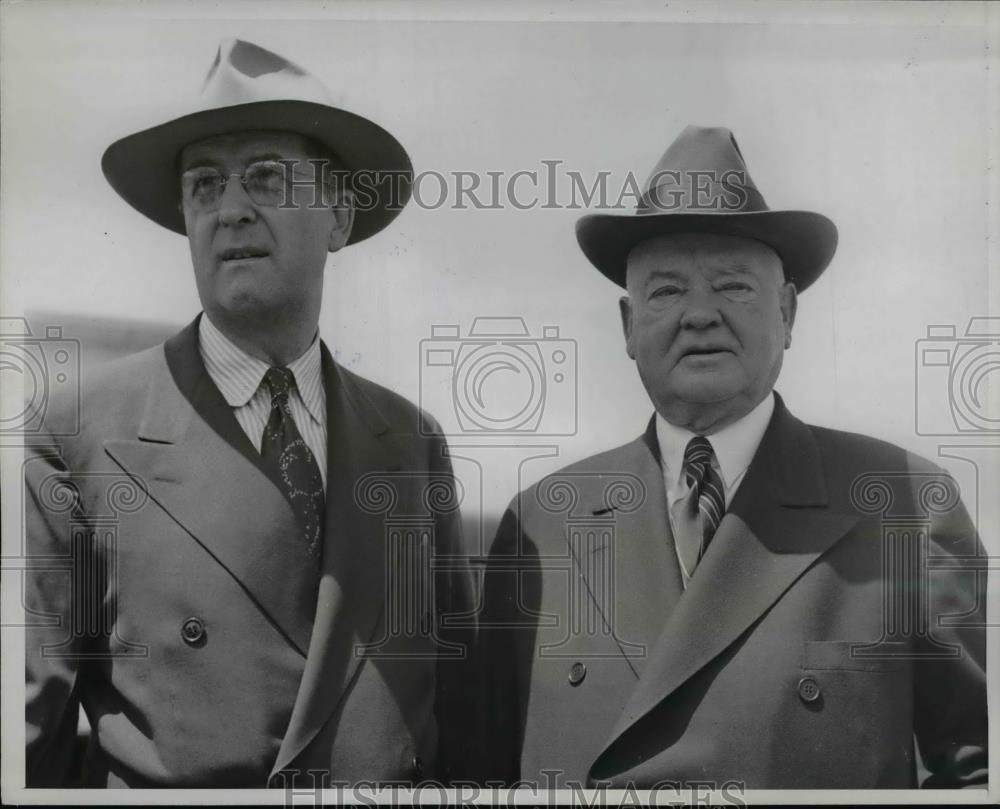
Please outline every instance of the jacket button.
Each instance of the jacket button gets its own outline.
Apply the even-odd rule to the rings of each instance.
[[[572,686],[578,686],[584,679],[586,675],[587,669],[585,664],[581,662],[576,662],[571,667],[568,676],[568,680]]]
[[[809,703],[815,702],[821,695],[821,690],[816,680],[811,677],[804,677],[798,681],[798,692],[800,697],[804,702]]]
[[[204,639],[205,635],[205,628],[203,623],[198,617],[190,617],[184,621],[181,630],[181,634],[184,641],[190,645],[196,645]]]
[[[423,778],[423,768],[422,759],[418,756],[414,756],[411,762],[414,779],[418,781]]]

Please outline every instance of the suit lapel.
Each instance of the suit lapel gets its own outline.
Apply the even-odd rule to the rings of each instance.
[[[602,757],[640,720],[694,674],[739,638],[792,584],[823,553],[850,529],[858,517],[829,511],[819,452],[810,429],[789,414],[776,393],[775,413],[741,485],[684,594],[677,603],[654,646],[641,679],[591,772],[597,771]]]
[[[400,467],[400,450],[394,450],[390,431],[375,405],[346,372],[338,368],[323,345],[323,367],[327,404],[328,444],[328,478],[323,565],[313,633],[303,677],[288,728],[271,773],[282,771],[312,740],[340,702],[364,657],[356,648],[371,638],[385,603],[386,583],[386,555],[385,516],[383,512],[371,513],[360,507],[356,485],[366,477],[394,471]],[[386,481],[399,490],[401,478],[394,476]],[[410,494],[404,480],[400,501]]]
[[[593,550],[593,555],[604,554],[603,564],[578,559],[582,574],[587,582],[587,593],[604,616],[606,626],[610,627],[616,643],[636,677],[640,676],[666,619],[671,613],[683,589],[668,519],[665,492],[655,432],[655,421],[651,421],[645,434],[623,448],[607,462],[607,482],[612,485],[617,476],[612,470],[627,470],[641,481],[642,497],[637,507],[608,505],[602,494],[583,506],[596,517],[611,520],[611,541]],[[614,600],[595,597],[601,591],[599,582],[591,582],[595,572],[609,569],[614,583]],[[642,598],[636,598],[635,593],[643,593]]]
[[[164,363],[155,373],[136,440],[106,440],[105,450],[123,469],[147,487],[151,498],[233,575],[291,643],[304,655],[308,647],[314,611],[313,588],[299,584],[315,580],[315,563],[306,555],[289,502],[259,465],[258,455],[204,368],[198,348],[197,319],[165,344]]]

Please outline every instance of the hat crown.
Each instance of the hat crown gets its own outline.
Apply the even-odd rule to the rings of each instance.
[[[200,100],[201,109],[206,110],[248,103],[279,100],[297,100],[329,105],[331,101],[329,94],[321,82],[298,65],[275,53],[250,42],[234,38],[227,38],[222,41],[203,84]]]
[[[756,212],[770,210],[751,177],[733,133],[726,127],[703,127],[688,125],[661,157],[647,181],[636,211],[639,216],[666,212],[679,213],[724,214],[738,212]]]

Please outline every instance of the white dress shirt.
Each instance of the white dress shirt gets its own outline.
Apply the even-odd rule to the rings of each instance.
[[[739,420],[706,437],[712,446],[715,456],[713,464],[724,485],[726,508],[730,504],[761,441],[772,416],[774,405],[773,393],[770,393],[754,408]],[[657,413],[656,418],[656,431],[671,528],[684,586],[688,584],[691,575],[685,568],[677,542],[678,534],[675,511],[690,493],[690,485],[681,473],[687,444],[696,434],[684,428],[671,424]]]
[[[260,450],[264,430],[271,411],[270,390],[261,382],[270,365],[250,355],[234,344],[203,313],[199,323],[199,348],[207,372],[233,410],[236,419],[256,449]],[[315,458],[325,487],[327,475],[327,437],[325,389],[322,378],[320,346],[318,332],[307,350],[287,366],[296,381],[289,395],[289,405],[296,426]]]

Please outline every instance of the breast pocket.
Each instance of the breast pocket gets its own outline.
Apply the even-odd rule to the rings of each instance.
[[[867,722],[885,714],[895,714],[910,701],[909,664],[906,644],[876,644],[854,641],[808,641],[803,644],[802,666],[794,686],[800,706],[814,714],[851,714],[858,721]]]
[[[832,641],[805,641],[803,645],[802,670],[827,671],[888,672],[898,670],[901,664],[908,660],[909,645],[905,643],[886,642]]]
[[[841,785],[870,786],[906,779],[905,773],[912,759],[913,703],[912,669],[908,644],[876,644],[854,641],[808,641],[803,644],[802,665],[789,686],[791,699],[796,706],[792,724],[797,726],[801,741],[809,741],[790,754],[795,757],[803,771],[836,773]]]

